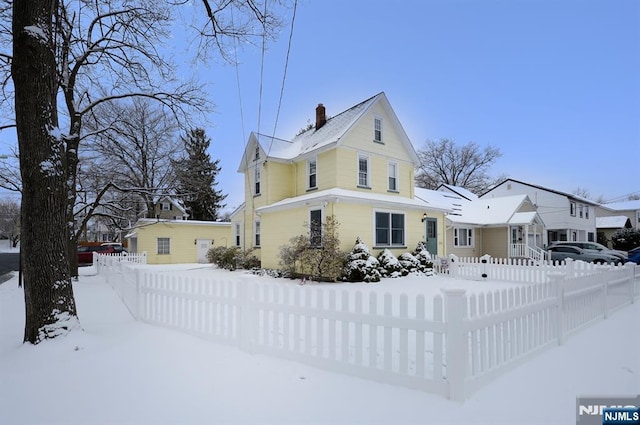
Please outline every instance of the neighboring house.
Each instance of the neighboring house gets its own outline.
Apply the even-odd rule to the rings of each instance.
[[[147,263],[152,264],[195,263],[208,263],[206,253],[212,246],[230,246],[232,241],[231,234],[231,223],[225,222],[149,219],[139,219],[134,227],[125,237],[128,241],[129,251],[133,253],[147,252]]]
[[[321,224],[329,214],[335,216],[339,224],[339,237],[343,251],[351,250],[358,235],[370,247],[374,256],[387,247],[396,255],[413,250],[419,241],[427,241],[429,251],[442,256],[446,253],[444,213],[449,211],[446,205],[427,204],[414,196],[414,170],[419,161],[414,148],[384,93],[380,93],[330,118],[326,117],[325,108],[322,104],[317,105],[315,125],[297,135],[290,141],[255,133],[251,133],[238,169],[245,179],[245,203],[231,215],[231,230],[235,244],[244,249],[255,248],[264,268],[279,268],[279,248],[287,245],[292,237],[304,234],[316,234],[322,230]]]
[[[444,184],[440,184],[436,190],[453,194],[458,196],[469,201],[473,200],[478,199],[478,196],[467,189],[462,187],[452,185],[442,183]]]
[[[546,227],[546,240],[542,243],[546,245],[555,241],[596,241],[596,235],[596,210],[597,203],[578,196],[512,179],[508,179],[480,196],[480,199],[486,199],[517,195],[527,195],[535,207]]]
[[[157,219],[180,220],[187,220],[189,216],[182,202],[174,197],[168,196],[162,196],[155,200],[155,208],[154,217]]]
[[[632,228],[631,220],[626,216],[621,215],[617,216],[596,217],[597,239],[598,242],[612,248],[611,241],[612,235],[618,230],[626,228]]]
[[[630,220],[631,228],[640,229],[640,200],[629,200],[620,202],[600,204],[596,209],[596,217],[625,216]]]
[[[441,184],[436,193],[450,201],[452,212],[446,216],[447,226],[447,253],[463,257],[477,257],[488,255],[498,258],[517,258],[544,259],[545,224],[527,195],[516,195],[497,198],[479,199],[469,192],[461,188],[450,189]],[[434,197],[434,191],[416,188],[416,196],[426,199]]]

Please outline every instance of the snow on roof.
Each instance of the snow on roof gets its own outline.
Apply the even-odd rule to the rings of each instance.
[[[628,217],[624,216],[611,216],[607,217],[596,217],[596,228],[609,229],[615,229],[624,228],[629,221],[630,221]]]
[[[613,203],[609,203],[601,204],[601,206],[608,209],[617,211],[632,210],[640,210],[640,200],[628,200],[626,201],[622,201]]]
[[[468,200],[473,200],[478,198],[478,196],[464,187],[456,186],[448,184],[442,183],[438,188],[439,191],[442,188],[457,194]]]
[[[267,153],[268,157],[283,159],[292,159],[296,157],[312,151],[338,142],[351,127],[384,93],[380,93],[368,99],[335,116],[327,118],[325,124],[318,129],[313,127],[297,135],[290,141],[254,133],[262,147]]]
[[[261,207],[256,209],[257,212],[271,212],[314,202],[333,201],[342,200],[353,203],[362,203],[378,205],[389,207],[402,208],[416,210],[422,210],[426,208],[446,212],[450,211],[449,205],[443,203],[430,203],[418,198],[413,199],[392,195],[355,191],[337,188],[333,188],[310,193],[300,196],[285,199],[270,205]]]
[[[460,214],[464,206],[468,201],[458,195],[452,193],[416,187],[414,189],[414,197],[421,200],[431,207],[431,205],[450,210],[450,214]]]
[[[527,195],[517,195],[512,196],[493,198],[482,198],[467,202],[463,207],[461,215],[457,216],[449,216],[446,218],[455,223],[461,223],[479,225],[483,226],[513,224],[529,224],[537,214],[535,211],[530,214],[517,212],[522,204],[528,198]]]

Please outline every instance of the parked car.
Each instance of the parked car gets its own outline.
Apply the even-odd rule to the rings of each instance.
[[[622,260],[622,261],[626,261],[627,257],[627,253],[623,251],[613,250],[604,245],[595,242],[581,241],[558,241],[556,242],[552,242],[549,246],[560,245],[566,245],[575,246],[583,249],[594,250],[616,256]]]
[[[102,243],[101,246],[108,246],[113,247],[116,253],[122,253],[122,252],[126,253],[128,251],[123,247],[122,243],[116,242],[105,242],[107,243]]]
[[[93,252],[104,253],[104,254],[113,253],[117,253],[113,246],[88,246],[85,245],[77,247],[77,257],[79,265],[84,264],[93,264]]]
[[[570,258],[574,260],[579,260],[587,262],[600,263],[598,264],[611,263],[618,264],[626,262],[618,256],[613,255],[600,251],[585,249],[569,245],[561,244],[559,245],[552,245],[547,248],[547,250],[551,255],[551,260],[560,261]]]
[[[633,262],[637,264],[640,264],[640,246],[628,251],[628,261]]]

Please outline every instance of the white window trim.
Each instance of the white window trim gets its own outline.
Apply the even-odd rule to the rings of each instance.
[[[388,161],[387,164],[387,172],[388,176],[387,179],[388,191],[395,192],[399,192],[399,176],[398,178],[399,173],[398,168],[399,170],[399,166],[398,162],[394,161]],[[394,177],[395,183],[395,188],[391,188],[390,185],[390,179]],[[393,166],[394,170],[395,171],[393,177],[390,172],[390,167]]]
[[[308,211],[307,215],[309,219],[308,228],[309,234],[311,237],[311,212],[320,210],[321,219],[320,228],[320,232],[322,236],[322,225],[325,221],[325,212],[323,207],[319,206],[316,207],[312,207],[308,209]],[[320,245],[312,245],[312,247],[321,247],[321,243]]]
[[[241,241],[242,243],[241,236],[241,223],[235,223],[234,228],[234,238],[235,246],[241,246]]]
[[[384,144],[384,138],[383,134],[384,128],[383,118],[379,116],[374,116],[373,136],[373,140],[375,143],[379,143]],[[376,122],[380,122],[380,130],[379,128],[380,137],[378,140],[376,137],[376,130],[377,132],[376,126]]]
[[[474,228],[470,227],[454,227],[454,237],[453,239],[454,247],[461,248],[475,248],[475,233]],[[466,230],[467,240],[465,241],[467,245],[461,245],[460,242],[459,230]]]
[[[307,189],[317,189],[318,185],[318,162],[316,157],[307,160]],[[310,185],[311,173],[311,164],[314,163],[315,165],[315,173],[314,171],[315,179],[315,185],[313,186]]]
[[[407,215],[405,211],[397,210],[388,210],[374,209],[373,214],[373,235],[374,247],[388,247],[390,248],[405,247],[407,242]],[[389,244],[384,244],[378,243],[377,238],[377,229],[376,214],[383,213],[390,215],[389,220]],[[403,224],[403,240],[401,244],[393,244],[392,225],[392,215],[401,215],[404,217]]]
[[[261,225],[260,220],[254,220],[253,233],[253,246],[255,247],[259,247],[261,246]],[[256,243],[256,236],[259,236],[260,242],[260,243]]]
[[[261,194],[262,185],[261,184],[261,175],[260,164],[256,164],[255,170],[254,173],[254,191],[256,196]]]
[[[358,153],[357,156],[357,175],[356,177],[357,187],[364,188],[371,188],[371,164],[370,157],[367,155]],[[360,182],[360,163],[361,159],[365,159],[367,165],[366,180],[366,184],[362,185]]]
[[[575,217],[576,215],[576,202],[572,201],[570,201],[570,209],[569,207],[570,216]]]
[[[167,237],[157,237],[156,240],[156,254],[159,255],[170,255],[171,253],[171,238]],[[168,240],[168,252],[166,252],[160,253],[159,240],[161,239],[165,240],[164,239]]]

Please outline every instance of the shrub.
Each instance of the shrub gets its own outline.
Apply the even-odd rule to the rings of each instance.
[[[210,249],[207,253],[207,258],[209,262],[214,264],[220,268],[230,270],[234,270],[238,268],[249,269],[260,267],[260,261],[253,253],[253,249],[244,251],[237,247],[227,247],[219,246]]]
[[[339,224],[333,215],[329,215],[321,225],[321,234],[309,234],[296,236],[290,239],[289,245],[280,247],[279,258],[279,263],[284,272],[292,276],[301,275],[316,280],[335,281],[342,276],[345,254],[340,249],[340,243],[338,235]]]
[[[640,229],[626,228],[618,230],[613,234],[611,238],[613,249],[628,251],[636,247],[640,246]]]
[[[379,282],[381,278],[380,272],[378,271],[379,263],[375,257],[371,256],[368,246],[361,241],[360,237],[357,237],[355,244],[351,252],[348,254],[343,272],[345,280],[353,282]]]
[[[385,249],[378,255],[379,267],[379,271],[383,277],[393,277],[393,278],[407,275],[408,273],[406,269],[404,269],[402,265],[399,261],[389,249]]]

